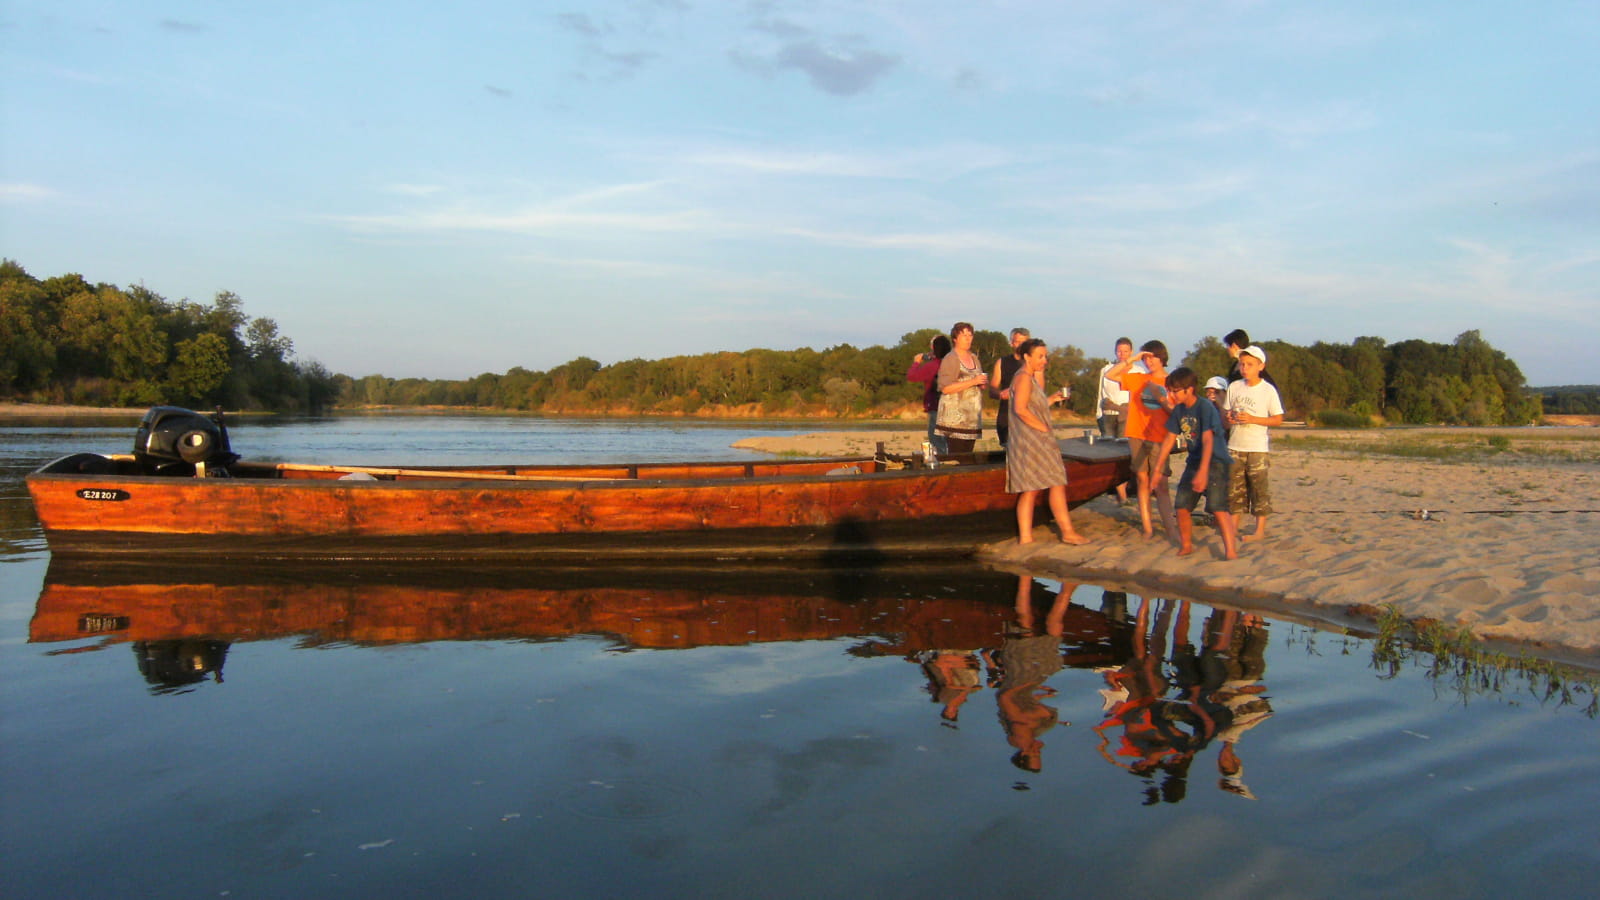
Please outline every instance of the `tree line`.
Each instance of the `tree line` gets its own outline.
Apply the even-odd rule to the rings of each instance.
[[[940,330],[927,327],[906,333],[892,346],[744,350],[603,364],[584,355],[542,372],[519,367],[460,380],[331,374],[319,364],[294,361],[292,343],[269,318],[247,319],[238,296],[224,291],[209,305],[165,300],[142,286],[124,289],[65,275],[39,282],[10,260],[0,263],[0,396],[37,402],[132,406],[166,403],[251,409],[318,410],[331,406],[480,408],[557,414],[893,417],[920,408],[920,389],[905,380],[906,368]],[[1376,420],[1416,424],[1525,425],[1541,417],[1541,396],[1528,390],[1517,364],[1473,331],[1467,331],[1450,343],[1359,337],[1347,344],[1262,341],[1289,417],[1328,424],[1363,424]],[[1051,345],[1050,387],[1072,385],[1071,410],[1092,417],[1099,371],[1108,361],[1069,344]],[[1172,364],[1188,365],[1203,377],[1227,373],[1232,363],[1218,338],[1207,336]],[[973,348],[989,366],[1010,348],[1005,332],[978,330]]]
[[[1566,415],[1600,415],[1600,385],[1565,385],[1537,389],[1541,397],[1544,412],[1549,414]]]
[[[171,404],[207,408],[319,411],[333,404],[338,392],[334,376],[319,364],[294,361],[293,343],[270,318],[248,318],[241,299],[232,292],[219,292],[208,306],[187,300],[172,302],[141,285],[124,288],[109,284],[91,284],[77,273],[41,280],[29,275],[18,262],[0,260],[0,397],[40,403],[127,407]]]
[[[905,333],[894,346],[803,348],[791,351],[760,349],[651,360],[633,359],[607,365],[583,356],[544,372],[515,368],[504,374],[485,373],[468,380],[390,379],[376,374],[359,379],[336,376],[343,406],[457,406],[588,414],[725,414],[733,409],[766,416],[815,415],[889,418],[917,405],[919,391],[904,380],[911,357],[927,348],[936,328]],[[1318,342],[1308,347],[1277,341],[1263,342],[1271,362],[1267,369],[1276,381],[1290,417],[1332,424],[1367,424],[1375,419],[1414,424],[1528,424],[1541,416],[1540,396],[1529,393],[1517,364],[1469,330],[1447,345],[1413,339],[1391,344],[1378,337],[1360,337],[1348,344]],[[1071,410],[1092,417],[1099,371],[1108,361],[1068,344],[1051,348],[1050,386],[1072,385]],[[1233,362],[1217,337],[1200,340],[1179,362],[1205,376],[1226,374]],[[988,365],[1009,349],[1006,333],[978,330],[973,348]]]

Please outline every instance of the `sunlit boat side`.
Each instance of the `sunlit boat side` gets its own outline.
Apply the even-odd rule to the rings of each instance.
[[[49,463],[26,477],[27,485],[53,554],[206,554],[211,556],[301,558],[403,558],[498,557],[570,560],[678,557],[788,558],[947,553],[1014,534],[1014,495],[1006,494],[1003,455],[978,453],[931,468],[880,452],[877,456],[749,462],[648,463],[600,465],[366,466],[228,461],[225,478],[150,474],[133,455],[75,454]],[[1069,504],[1078,506],[1128,479],[1127,450],[1122,445],[1061,441],[1069,475]]]

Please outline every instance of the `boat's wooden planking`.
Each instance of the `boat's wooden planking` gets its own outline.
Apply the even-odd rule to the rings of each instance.
[[[51,475],[35,478],[34,495],[39,517],[50,531],[115,531],[181,534],[292,535],[539,534],[598,531],[643,532],[822,525],[843,520],[877,521],[1009,508],[1015,501],[1003,493],[1004,467],[985,466],[958,473],[923,475],[911,472],[817,478],[757,477],[740,480],[697,479],[664,483],[660,480],[563,481],[442,479],[363,481],[236,478],[220,479]],[[116,484],[116,500],[84,499],[110,483]]]
[[[1013,532],[1015,496],[1005,493],[1005,466],[981,454],[968,463],[931,470],[900,468],[874,458],[757,462],[569,466],[355,467],[238,463],[231,478],[161,477],[129,474],[124,462],[86,455],[61,460],[27,477],[28,486],[53,552],[128,554],[159,552],[309,558],[494,556],[568,558],[665,555],[760,556],[794,553],[930,553],[997,540]],[[1090,500],[1128,478],[1126,449],[1093,447],[1067,453],[1069,506]],[[339,480],[364,468],[368,478]]]

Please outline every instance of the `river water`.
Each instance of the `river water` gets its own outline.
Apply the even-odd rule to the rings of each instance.
[[[1415,664],[1375,661],[1373,641],[1201,604],[963,566],[778,570],[721,564],[665,569],[198,567],[152,572],[51,561],[20,480],[31,467],[72,451],[122,452],[132,444],[133,419],[0,423],[0,864],[6,897],[636,896],[669,897],[968,896],[1591,897],[1600,874],[1600,730],[1586,689],[1545,698],[1520,679],[1472,692]],[[748,458],[732,441],[795,427],[442,416],[239,421],[233,448],[253,458],[382,464]]]

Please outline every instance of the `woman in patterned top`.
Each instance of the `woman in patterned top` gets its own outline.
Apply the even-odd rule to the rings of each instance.
[[[1068,514],[1065,488],[1067,476],[1060,449],[1050,423],[1050,406],[1061,401],[1060,393],[1046,394],[1044,387],[1044,371],[1048,362],[1048,349],[1042,340],[1030,339],[1019,347],[1024,365],[1012,382],[1010,438],[1007,448],[1007,492],[1019,494],[1016,510],[1020,544],[1032,543],[1034,512],[1039,494],[1048,491],[1048,502],[1064,543],[1085,545],[1090,540],[1076,532]]]
[[[952,351],[943,358],[936,382],[941,393],[936,420],[936,433],[944,437],[951,454],[971,453],[976,442],[981,436],[981,423],[984,389],[988,382],[981,359],[971,350],[975,331],[970,323],[958,322],[951,329]]]

